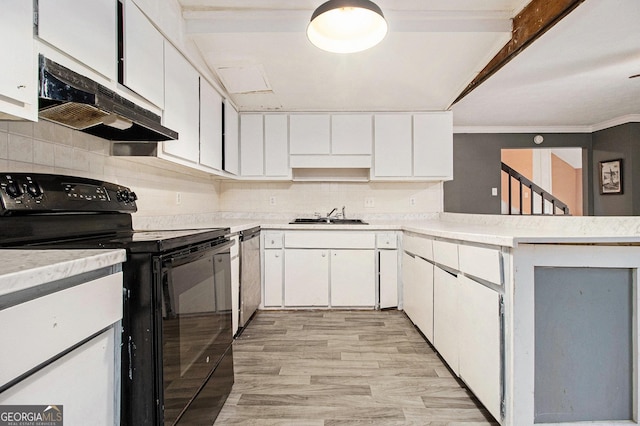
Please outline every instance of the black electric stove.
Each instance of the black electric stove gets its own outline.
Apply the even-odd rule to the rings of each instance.
[[[0,248],[67,249],[121,248],[127,250],[127,260],[123,265],[124,287],[123,314],[121,425],[212,424],[225,401],[233,383],[233,371],[231,317],[230,248],[233,243],[229,238],[229,228],[139,231],[133,230],[131,216],[136,210],[136,194],[125,186],[79,177],[29,173],[0,173]]]

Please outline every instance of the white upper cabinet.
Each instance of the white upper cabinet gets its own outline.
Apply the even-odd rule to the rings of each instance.
[[[330,115],[326,114],[292,114],[290,117],[290,154],[294,155],[325,154],[330,154]]]
[[[264,116],[264,128],[265,132],[264,136],[265,162],[265,175],[271,177],[287,177],[291,175],[288,159],[288,116],[285,114],[269,114]]]
[[[37,120],[37,69],[33,44],[33,2],[24,0],[6,0],[3,4],[0,16],[0,39],[4,41],[3,46],[3,54],[4,60],[0,70],[0,119],[16,117],[33,120]]]
[[[447,179],[452,179],[453,175],[453,122],[451,112],[443,112],[441,113],[435,113],[415,114],[413,117],[413,149],[414,153],[413,162],[413,175],[419,177],[429,177]]]
[[[251,113],[240,115],[240,165],[242,177],[271,178],[289,178],[291,174],[288,164],[288,116],[284,114],[265,114]]]
[[[291,147],[290,166],[294,168],[365,168],[371,168],[372,127],[370,114],[326,114],[290,114],[290,143]]]
[[[375,131],[374,176],[379,177],[402,177],[411,176],[412,164],[412,142],[411,115],[407,114],[386,114],[375,116]]]
[[[453,178],[453,139],[452,116],[451,112],[431,112],[427,113],[403,114],[379,114],[374,117],[375,122],[374,153],[375,162],[372,178],[382,180],[449,180]]]
[[[240,118],[240,168],[242,176],[264,176],[264,129],[263,114],[243,114]]]
[[[165,98],[164,125],[178,132],[179,140],[163,142],[163,153],[193,163],[199,163],[199,74],[177,49],[165,41]]]
[[[124,49],[124,71],[122,83],[160,108],[164,108],[164,46],[163,37],[132,0],[125,0],[123,13],[124,23],[123,33]]]
[[[342,115],[331,115],[331,153],[341,155],[371,155],[373,139],[372,136],[372,116],[368,114],[346,114]]]
[[[225,99],[224,110],[224,134],[223,138],[224,150],[224,171],[234,175],[239,175],[239,115],[237,111],[229,101]]]
[[[115,0],[38,0],[38,37],[87,66],[113,81],[117,80],[117,28],[116,19],[117,5]]]
[[[222,170],[223,154],[223,119],[222,106],[223,100],[219,93],[205,80],[201,77],[200,82],[200,163],[205,166],[218,170]]]

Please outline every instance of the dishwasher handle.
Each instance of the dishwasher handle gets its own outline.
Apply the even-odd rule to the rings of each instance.
[[[240,241],[247,241],[256,237],[259,237],[260,233],[260,229],[259,227],[255,227],[255,228],[248,229],[243,231],[240,231],[239,236]]]

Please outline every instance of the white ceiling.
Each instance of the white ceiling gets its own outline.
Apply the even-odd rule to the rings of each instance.
[[[381,44],[367,51],[353,54],[334,54],[320,51],[306,39],[305,30],[311,14],[325,0],[180,0],[187,30],[207,64],[231,93],[231,98],[241,111],[422,111],[447,109],[473,78],[510,38],[512,18],[529,0],[376,0],[388,19],[390,32]],[[587,0],[568,16],[453,108],[455,126],[585,126],[640,112],[640,78],[628,79],[630,75],[640,73],[640,0]]]
[[[632,75],[640,74],[640,0],[587,0],[519,55],[453,107],[455,126],[527,126],[534,129],[543,127],[569,131],[582,128],[595,130],[606,127],[608,122],[640,121],[640,78],[628,79]]]

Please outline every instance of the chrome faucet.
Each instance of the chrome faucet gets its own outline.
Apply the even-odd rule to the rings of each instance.
[[[326,216],[327,218],[331,217],[331,215],[337,210],[337,206],[336,208],[333,208]]]

